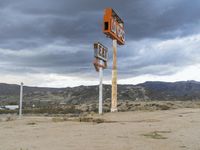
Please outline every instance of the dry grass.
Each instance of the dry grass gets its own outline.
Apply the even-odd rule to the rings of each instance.
[[[19,150],[29,150],[27,149],[19,148],[21,149]]]
[[[52,118],[52,122],[60,122],[69,121],[65,118],[57,117],[53,117],[55,118]]]
[[[155,139],[167,139],[167,137],[163,136],[162,133],[171,133],[171,131],[154,131],[146,134],[142,134],[142,136],[144,136],[148,138]]]
[[[80,117],[79,120],[81,122],[90,122],[99,124],[102,123],[115,123],[118,121],[110,121],[100,118],[84,117]]]
[[[36,125],[37,123],[32,121],[30,122],[28,122],[27,125]]]
[[[100,118],[96,118],[84,116],[80,117],[74,117],[70,118],[64,117],[56,117],[52,118],[52,122],[62,122],[66,121],[81,122],[88,122],[100,124],[101,123],[113,123],[113,121],[107,121],[104,119]]]
[[[4,120],[8,122],[8,121],[12,121],[15,120],[13,117],[9,116]]]
[[[99,123],[97,124],[102,123],[107,122],[103,119],[99,118],[85,117],[80,117],[79,120],[81,122],[88,122]]]

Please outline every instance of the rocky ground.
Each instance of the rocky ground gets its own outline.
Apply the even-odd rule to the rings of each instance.
[[[12,115],[0,115],[0,149],[5,150],[67,150],[65,149],[74,150],[103,150],[107,149],[112,150],[167,150],[200,150],[199,140],[200,142],[200,109],[196,108],[180,108],[171,110],[139,111],[111,113],[107,113],[101,116],[94,114],[89,114],[84,116],[74,117],[65,116],[61,117],[28,116],[25,116],[20,119]]]
[[[118,104],[118,111],[122,112],[131,111],[136,111],[140,110],[145,111],[166,110],[182,108],[200,108],[200,101],[119,101]],[[98,111],[98,104],[96,103],[85,103],[87,104],[83,104],[75,105],[75,109],[78,110],[80,110],[82,112],[87,112]],[[104,112],[109,112],[110,110],[110,100],[106,101],[105,101],[103,105]]]

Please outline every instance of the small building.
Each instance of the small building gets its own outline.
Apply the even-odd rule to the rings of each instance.
[[[19,105],[5,105],[4,108],[10,110],[14,110],[19,109]]]

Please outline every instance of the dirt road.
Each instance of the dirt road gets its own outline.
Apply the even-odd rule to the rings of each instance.
[[[5,121],[5,116],[0,116],[1,119],[0,124],[0,150],[200,150],[200,109],[176,109],[178,110],[173,110],[149,112],[125,112],[104,114],[101,118],[111,122],[107,123],[101,123],[99,124],[88,122],[60,121],[56,121],[50,117],[22,117],[24,118],[9,121]]]

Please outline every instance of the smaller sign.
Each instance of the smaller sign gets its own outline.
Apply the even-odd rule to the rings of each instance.
[[[98,43],[94,43],[94,57],[95,57],[103,61],[107,62],[108,56],[108,48],[107,48],[103,45],[101,43],[97,42]]]
[[[94,56],[95,58],[93,62],[95,68],[98,73],[100,67],[104,69],[107,68],[108,54],[108,48],[107,48],[103,45],[101,43],[97,42],[98,43],[94,43]]]

